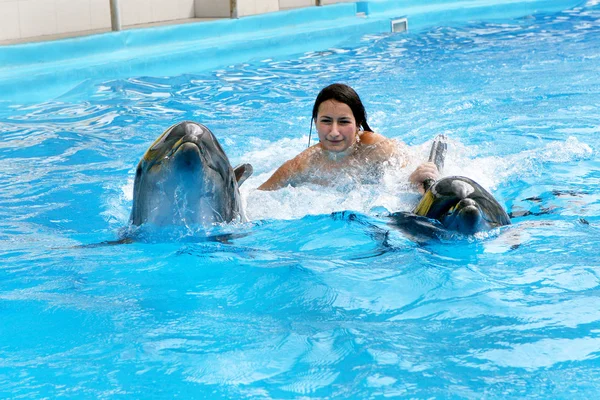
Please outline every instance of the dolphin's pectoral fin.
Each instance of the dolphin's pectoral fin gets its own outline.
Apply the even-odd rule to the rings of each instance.
[[[117,240],[104,241],[99,243],[94,243],[82,245],[73,246],[72,248],[76,248],[80,249],[87,248],[96,248],[110,246],[127,244],[131,244],[134,243],[134,239],[133,239],[129,237],[125,237]]]
[[[389,225],[390,225],[400,230],[412,240],[417,243],[425,243],[431,239],[438,239],[446,237],[448,232],[440,221],[412,213],[408,212],[396,212],[389,215]]]
[[[238,181],[238,186],[240,186],[245,180],[251,176],[253,172],[253,168],[251,164],[247,163],[246,163],[238,165],[234,168],[234,172],[237,183]]]

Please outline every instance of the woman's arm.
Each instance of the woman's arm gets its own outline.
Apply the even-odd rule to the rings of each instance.
[[[257,188],[259,190],[271,191],[276,190],[286,186],[290,183],[291,179],[295,174],[297,168],[294,167],[294,163],[295,159],[287,161],[276,170],[270,178]]]
[[[319,145],[317,144],[305,150],[292,159],[287,161],[277,169],[269,179],[257,188],[259,190],[263,190],[268,191],[277,190],[286,186],[297,180],[300,174],[306,171],[309,165],[311,160],[317,151]]]
[[[387,138],[379,134],[371,132],[365,132],[361,138],[361,142],[369,148],[368,157],[373,161],[385,161],[395,157],[399,157],[402,155],[398,148],[398,144],[395,140]],[[423,184],[426,180],[430,179],[437,180],[439,177],[439,172],[435,164],[430,162],[425,162],[417,167],[409,177],[409,181],[417,186],[421,194],[425,192]],[[405,167],[407,163],[407,157],[404,155],[401,167]]]
[[[373,157],[379,160],[384,161],[401,155],[398,148],[398,144],[395,140],[389,139],[379,134],[371,132],[366,132],[363,134],[364,140],[361,139],[362,142],[372,148],[369,154],[369,158]],[[419,191],[423,194],[425,192],[423,184],[426,180],[430,179],[437,180],[439,177],[439,172],[435,164],[430,162],[425,162],[417,167],[412,173],[409,178],[410,182],[418,186]],[[405,167],[407,163],[407,159],[405,156],[403,159],[402,167]]]

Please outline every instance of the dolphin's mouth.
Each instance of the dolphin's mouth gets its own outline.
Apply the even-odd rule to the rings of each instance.
[[[167,156],[168,159],[174,159],[184,166],[189,169],[194,169],[200,166],[206,167],[215,172],[225,181],[225,172],[215,164],[213,159],[211,156],[203,147],[192,141],[182,141],[175,146],[174,146]]]

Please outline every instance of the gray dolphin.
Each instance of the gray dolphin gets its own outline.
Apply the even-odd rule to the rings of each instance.
[[[430,236],[435,235],[439,236],[447,231],[455,231],[468,235],[502,226],[511,224],[510,218],[504,209],[492,195],[476,182],[469,178],[461,176],[442,177],[439,181],[427,180],[424,184],[426,191],[419,203],[412,213],[400,212],[391,214],[392,225],[400,228],[414,237]],[[434,162],[440,171],[443,167],[447,145],[445,135],[438,135],[432,145],[429,161]]]
[[[213,133],[204,125],[188,121],[172,125],[150,146],[137,166],[134,184],[133,205],[130,220],[133,225],[152,224],[157,226],[174,225],[196,225],[202,227],[207,227],[217,223],[247,220],[242,206],[239,186],[253,173],[251,164],[242,164],[234,169]]]
[[[502,226],[511,224],[510,219],[506,212],[493,196],[476,182],[469,178],[460,176],[453,176],[443,178],[434,183],[427,191],[413,212],[417,215],[438,220],[446,229],[460,232],[468,235]]]

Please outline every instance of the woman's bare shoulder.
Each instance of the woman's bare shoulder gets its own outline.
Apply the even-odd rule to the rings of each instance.
[[[361,138],[362,155],[374,161],[387,161],[393,159],[399,159],[401,167],[402,166],[406,165],[406,155],[404,150],[405,144],[398,141],[373,132],[364,132]]]
[[[320,144],[316,144],[306,149],[290,160],[288,160],[288,166],[297,169],[299,173],[304,170],[310,166],[310,165],[320,153]]]
[[[380,134],[374,132],[366,131],[360,135],[360,143],[367,146],[390,140],[390,139]]]
[[[387,153],[393,152],[397,149],[398,143],[396,140],[388,138],[380,134],[372,132],[364,132],[360,137],[360,145],[364,151],[370,152],[377,151],[383,151]]]

